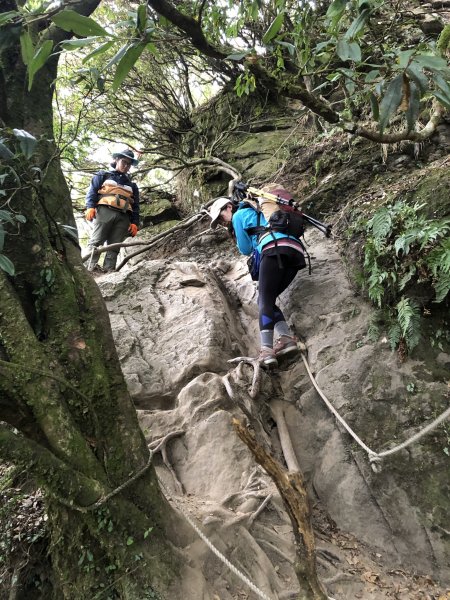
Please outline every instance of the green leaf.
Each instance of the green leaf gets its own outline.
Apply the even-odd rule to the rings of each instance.
[[[117,53],[113,56],[106,66],[106,70],[108,70],[113,65],[118,63],[127,51],[131,45],[127,44],[125,46],[121,47]]]
[[[27,220],[25,216],[21,214],[16,214],[15,216],[15,220],[21,223],[26,223]]]
[[[16,17],[20,17],[21,16],[19,12],[15,11],[7,11],[7,12],[0,14],[0,27],[5,24],[12,20]]]
[[[276,44],[286,48],[291,56],[295,56],[296,46],[288,42],[286,42],[279,40],[275,40],[275,42]]]
[[[145,43],[139,43],[139,44],[130,46],[121,59],[117,67],[112,86],[112,91],[115,92],[120,86],[144,50],[146,45]]]
[[[129,546],[133,544],[134,542],[134,541],[133,537],[129,536],[126,541],[126,545]]]
[[[418,118],[420,111],[420,92],[418,87],[415,83],[411,81],[410,84],[410,92],[409,105],[406,114],[408,132],[413,130],[415,124]]]
[[[111,40],[99,46],[85,57],[83,58],[82,63],[84,64],[96,56],[100,55],[106,52],[110,48],[114,45],[114,41]]]
[[[0,222],[0,252],[2,251],[4,246],[5,232],[2,224]]]
[[[412,50],[408,50],[399,52],[398,57],[399,68],[404,69],[409,66],[411,59],[411,58],[415,51],[413,48]]]
[[[420,91],[421,95],[425,94],[428,89],[429,85],[427,77],[423,74],[419,66],[413,62],[412,62],[405,72],[409,78],[415,82],[418,87]]]
[[[283,11],[281,11],[274,20],[269,27],[265,33],[262,38],[262,42],[265,44],[269,43],[279,32],[283,24],[284,20],[284,16],[285,16]]]
[[[368,72],[365,78],[365,82],[368,83],[370,83],[377,79],[380,75],[380,71],[377,69],[375,69]]]
[[[448,70],[448,66],[446,61],[442,58],[436,55],[416,54],[414,58],[413,62],[419,65],[420,68],[425,68],[442,72]]]
[[[7,160],[8,160],[14,157],[14,154],[10,151],[8,147],[0,141],[0,159]]]
[[[251,49],[244,52],[236,53],[231,54],[226,57],[226,59],[237,61],[239,61],[241,60],[251,52]]]
[[[342,38],[338,42],[336,49],[338,55],[343,61],[350,60],[358,62],[362,61],[361,60],[361,50],[359,46],[356,42],[349,42]]]
[[[32,86],[34,77],[37,72],[41,69],[47,60],[51,53],[53,48],[53,41],[47,39],[42,45],[36,52],[29,65],[28,66],[28,91],[30,91]]]
[[[0,221],[11,223],[13,223],[14,222],[14,218],[11,212],[4,210],[0,210]]]
[[[19,140],[20,147],[23,154],[28,160],[32,155],[36,146],[37,142],[36,138],[25,130],[13,129],[13,133],[15,137]]]
[[[355,38],[361,33],[369,19],[370,14],[370,10],[364,9],[360,14],[352,23],[349,28],[345,34],[345,39],[349,40]]]
[[[446,95],[439,91],[435,91],[431,93],[437,100],[447,108],[450,109],[450,101]]]
[[[66,31],[75,33],[76,35],[85,36],[108,36],[109,34],[104,28],[91,18],[82,15],[72,10],[68,9],[62,11],[50,18],[57,26]]]
[[[84,38],[69,40],[65,41],[61,43],[61,47],[65,50],[73,50],[84,47],[90,45],[99,39],[98,36],[92,36]]]
[[[20,37],[21,53],[23,63],[27,66],[29,65],[33,57],[35,52],[32,40],[27,30],[22,30]]]
[[[450,102],[450,86],[446,80],[440,75],[438,73],[434,73],[432,79],[435,84],[439,87],[443,94],[447,97],[449,102]]]
[[[326,14],[326,17],[330,19],[340,18],[342,15],[346,7],[347,1],[348,0],[334,0],[329,7]]]
[[[139,5],[137,12],[137,29],[142,33],[144,32],[147,24],[147,3]]]
[[[370,99],[371,108],[374,121],[378,121],[379,119],[379,105],[377,97],[371,92],[369,97]]]
[[[397,75],[390,83],[380,104],[380,110],[379,127],[382,133],[392,115],[395,113],[402,99],[403,83],[403,75]]]
[[[13,264],[9,258],[2,254],[0,254],[0,269],[1,269],[11,276],[15,276],[15,268]]]

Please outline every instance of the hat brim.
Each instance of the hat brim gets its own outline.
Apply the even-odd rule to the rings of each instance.
[[[127,155],[119,153],[114,153],[112,156],[113,159],[125,158],[131,161],[131,165],[133,166],[137,166],[139,162],[137,159],[133,159]]]

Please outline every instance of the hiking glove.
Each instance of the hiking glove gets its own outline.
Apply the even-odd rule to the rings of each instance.
[[[86,211],[85,215],[85,219],[88,221],[92,221],[96,216],[96,209],[94,208],[88,208]]]
[[[132,223],[129,227],[128,230],[132,237],[136,236],[138,229],[137,225]]]

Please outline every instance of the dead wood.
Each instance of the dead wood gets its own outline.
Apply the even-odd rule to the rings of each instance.
[[[297,552],[295,562],[295,570],[300,586],[298,600],[327,600],[327,595],[317,577],[314,537],[311,522],[311,513],[304,483],[300,472],[289,472],[269,454],[257,441],[253,433],[238,420],[233,418],[233,425],[239,437],[247,446],[256,460],[272,478],[283,500],[292,523]]]

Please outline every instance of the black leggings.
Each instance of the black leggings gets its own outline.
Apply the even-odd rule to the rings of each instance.
[[[288,287],[295,277],[299,269],[299,267],[291,257],[280,253],[279,257],[263,255],[260,266],[259,277],[259,295],[258,299],[259,313],[259,326],[260,330],[273,330],[276,323],[285,320],[283,313],[276,304],[277,297]],[[278,258],[282,261],[283,268],[280,268]]]

